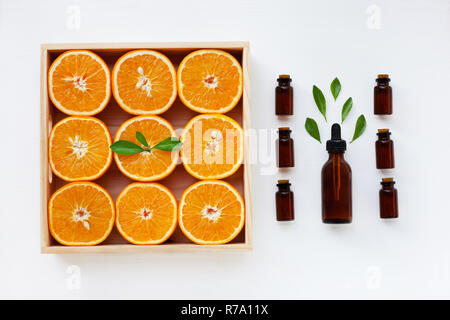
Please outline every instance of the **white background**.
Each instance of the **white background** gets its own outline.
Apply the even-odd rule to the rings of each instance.
[[[450,2],[446,0],[400,1],[361,0],[343,1],[260,1],[256,0],[224,1],[15,1],[0,0],[0,103],[1,117],[0,198],[0,298],[148,298],[152,299],[213,298],[450,298],[450,273],[449,146]],[[40,43],[48,42],[220,41],[223,40],[250,40],[252,125],[256,129],[268,129],[287,125],[292,127],[296,150],[296,166],[294,170],[270,174],[261,170],[266,164],[253,165],[254,250],[248,252],[190,253],[161,253],[122,255],[40,255],[39,250],[39,120]],[[354,108],[343,128],[345,139],[350,138],[357,115],[364,113],[368,121],[366,133],[347,149],[346,157],[353,170],[354,221],[351,225],[333,226],[322,224],[320,210],[320,170],[327,157],[324,147],[307,135],[303,127],[305,116],[314,117],[320,124],[323,140],[328,139],[331,121],[339,119],[340,107],[348,96],[353,96]],[[274,87],[279,73],[291,73],[295,93],[295,116],[286,122],[274,117]],[[275,219],[274,196],[276,180],[281,177],[291,178],[295,194],[296,222],[279,224]],[[400,219],[393,221],[381,221],[378,211],[378,194],[380,177],[393,175],[398,182]],[[395,144],[396,170],[381,173],[375,169],[374,145],[376,128],[390,127]],[[373,87],[377,73],[390,73],[394,95],[394,115],[383,119],[373,116]],[[326,92],[329,105],[329,123],[325,124],[314,105],[311,89],[314,83]],[[343,88],[337,103],[332,102],[328,84],[336,75],[340,78]],[[71,280],[80,271],[79,289]],[[274,147],[266,139],[262,145]]]

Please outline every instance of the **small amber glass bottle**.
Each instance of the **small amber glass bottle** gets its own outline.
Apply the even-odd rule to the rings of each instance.
[[[392,178],[383,178],[381,182],[382,188],[379,192],[380,208],[380,218],[398,218],[398,201],[397,190],[394,186],[395,182]]]
[[[390,138],[391,132],[387,129],[378,129],[378,139],[375,144],[376,148],[376,165],[377,169],[387,169],[395,167],[394,156],[394,149],[393,142]]]
[[[324,223],[352,223],[352,173],[350,165],[344,159],[343,155],[346,149],[346,141],[341,139],[341,129],[338,123],[333,124],[331,132],[332,138],[327,141],[326,147],[329,154],[329,158],[322,168],[322,219]]]
[[[290,136],[291,131],[289,127],[280,127],[278,131],[279,132],[278,147],[278,167],[282,168],[289,167],[294,167],[294,144],[293,140]]]
[[[278,85],[275,90],[275,101],[276,107],[275,111],[276,115],[293,115],[293,88],[290,84],[292,80],[289,75],[279,75],[278,81]]]
[[[389,86],[390,79],[387,74],[380,74],[376,80],[377,84],[374,89],[374,114],[379,115],[388,115],[392,114],[392,89],[390,85]]]
[[[289,221],[294,220],[294,198],[293,193],[290,189],[291,183],[289,183],[289,180],[279,180],[277,185],[279,190],[276,193],[276,212],[278,221]]]

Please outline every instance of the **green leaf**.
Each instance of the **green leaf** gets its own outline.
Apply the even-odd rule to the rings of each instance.
[[[357,120],[353,137],[350,143],[351,143],[361,136],[364,132],[366,128],[366,120],[364,116],[365,115],[360,115],[358,119]]]
[[[320,133],[318,127],[318,126],[315,120],[310,118],[306,118],[305,124],[305,128],[309,135],[321,143]]]
[[[136,139],[143,145],[148,148],[149,147],[147,141],[145,137],[141,132],[137,131],[136,132]]]
[[[313,96],[318,109],[324,117],[327,122],[326,115],[326,101],[324,96],[322,92],[318,87],[314,85],[313,88]]]
[[[344,104],[342,110],[342,122],[340,123],[343,123],[346,118],[351,110],[353,105],[353,102],[351,97],[347,99],[347,100]]]
[[[330,86],[330,89],[334,98],[335,102],[341,90],[341,84],[338,78],[336,77],[332,82]]]
[[[163,140],[151,148],[152,149],[156,149],[164,151],[175,151],[181,148],[182,144],[182,142],[178,139],[174,137],[170,137]]]
[[[145,151],[145,150],[138,145],[132,142],[124,140],[119,140],[115,142],[109,147],[112,149],[113,153],[114,152],[121,155],[131,155],[139,153]]]

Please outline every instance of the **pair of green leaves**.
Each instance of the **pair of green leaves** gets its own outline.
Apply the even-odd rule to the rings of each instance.
[[[306,130],[310,135],[312,137],[321,143],[320,130],[319,132],[318,126],[315,120],[311,118],[306,118],[305,124],[305,128]],[[365,115],[360,115],[357,120],[353,137],[350,143],[354,141],[362,135],[366,128],[366,120],[364,116]]]
[[[326,100],[323,93],[317,86],[313,85],[313,96],[317,107],[320,112],[324,117],[327,122],[326,113]],[[346,101],[343,106],[341,113],[341,124],[346,119],[352,108],[353,104],[352,98],[350,96]],[[330,90],[333,96],[335,101],[339,95],[342,86],[337,76],[332,82],[330,86]]]
[[[317,107],[320,112],[323,116],[326,122],[327,121],[326,114],[326,100],[324,95],[318,87],[314,85],[313,88],[313,96]],[[318,126],[315,120],[311,118],[306,118],[305,124],[305,128],[309,135],[321,143],[320,130],[319,132]],[[365,130],[366,126],[366,120],[364,115],[360,115],[356,122],[354,134],[352,140],[349,142],[351,143],[361,136]],[[352,109],[353,105],[353,101],[350,96],[345,102],[342,108],[341,115],[341,123],[343,123]],[[330,90],[333,96],[335,101],[339,95],[342,87],[340,82],[337,76],[330,85]]]
[[[121,155],[131,155],[140,153],[145,151],[149,152],[154,149],[165,151],[176,151],[180,149],[183,143],[178,139],[174,137],[169,137],[165,139],[153,146],[149,146],[149,145],[145,137],[141,132],[137,131],[136,134],[136,138],[142,146],[126,140],[119,140],[113,143],[110,147],[112,150],[114,152]]]

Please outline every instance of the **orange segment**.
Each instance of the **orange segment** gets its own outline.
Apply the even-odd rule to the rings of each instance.
[[[49,160],[53,173],[59,177],[67,181],[92,180],[99,178],[108,168],[112,160],[112,154],[109,147],[111,144],[111,137],[107,127],[102,121],[92,117],[67,117],[56,124],[52,130],[49,139]]]
[[[178,69],[178,87],[179,97],[185,105],[196,112],[205,113],[224,113],[229,111],[235,107],[241,97],[243,89],[243,82],[242,69],[238,61],[230,54],[224,51],[208,49],[193,52],[184,58]]]
[[[122,155],[114,154],[115,160],[120,170],[127,176],[132,179],[140,181],[155,181],[163,178],[170,174],[175,168],[179,157],[178,152],[170,152],[154,149],[150,152],[147,151],[132,155]],[[139,131],[144,135],[149,145],[152,146],[169,137],[176,137],[175,131],[169,122],[158,116],[139,116],[126,121],[118,130],[115,137],[115,141],[122,140],[130,141],[140,145],[136,138],[136,132]]]
[[[165,187],[157,183],[132,183],[121,192],[116,201],[116,224],[117,228],[124,238],[134,244],[159,244],[165,241],[171,236],[175,229],[177,224],[177,204],[174,195]]]
[[[235,238],[243,228],[244,222],[244,202],[240,194],[229,184],[225,182],[217,180],[204,180],[196,183],[190,186],[183,194],[180,200],[179,209],[179,224],[182,231],[189,239],[198,244],[223,244],[228,242]]]
[[[112,85],[114,97],[120,106],[129,113],[138,115],[147,114],[159,114],[164,112],[171,107],[176,98],[176,74],[174,66],[166,56],[158,52],[151,50],[135,50],[123,55],[116,63],[113,69],[112,76],[113,81]]]
[[[60,244],[73,246],[84,245],[95,245],[100,243],[105,240],[112,230],[114,223],[114,204],[112,199],[108,193],[103,188],[96,184],[89,182],[75,182],[66,185],[55,192],[50,199],[48,208],[49,212],[49,228],[52,235]]]
[[[223,115],[209,114],[203,114],[195,117],[187,124],[182,133],[180,139],[183,143],[181,150],[181,156],[182,162],[185,168],[190,174],[199,179],[221,179],[229,176],[238,170],[243,161],[243,131],[239,124],[231,118]]]
[[[48,84],[49,96],[54,105],[63,112],[70,115],[93,115],[98,113],[104,109],[109,101],[111,95],[110,72],[105,62],[97,55],[90,51],[84,50],[73,50],[62,53],[52,64],[48,73]]]

